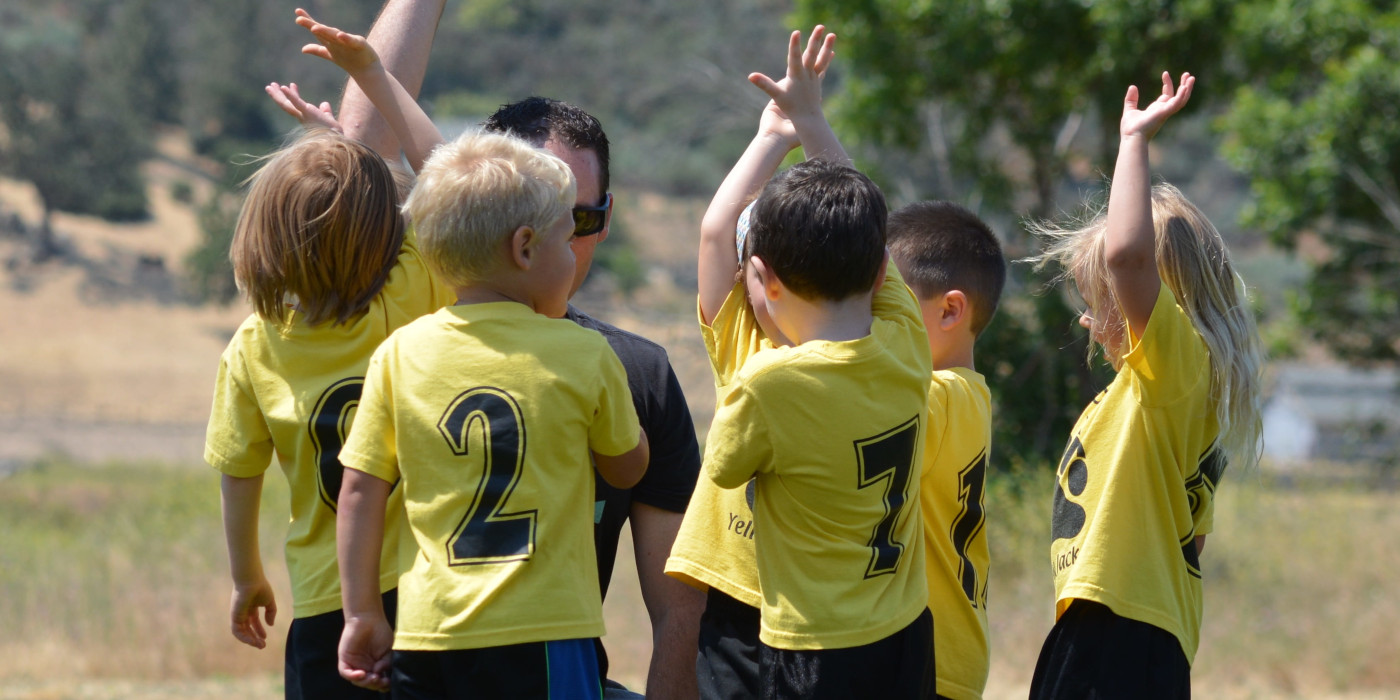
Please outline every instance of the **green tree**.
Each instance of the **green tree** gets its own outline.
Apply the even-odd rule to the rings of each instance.
[[[80,15],[77,21],[58,11],[38,10],[11,14],[13,21],[0,31],[0,116],[6,137],[0,143],[0,164],[6,173],[35,185],[44,211],[35,246],[35,256],[43,259],[55,251],[50,218],[55,211],[97,215],[114,220],[132,220],[147,217],[147,200],[139,166],[148,151],[148,124],[122,92],[122,75],[99,62],[107,46],[92,38]]]
[[[1232,162],[1249,176],[1253,197],[1244,221],[1268,234],[1272,241],[1292,250],[1305,240],[1315,241],[1311,276],[1294,306],[1312,335],[1345,360],[1394,361],[1400,358],[1400,212],[1400,42],[1400,11],[1394,4],[1342,0],[1296,3],[1269,0],[1243,6],[1234,24],[1241,64],[1250,78],[1237,90],[1233,104],[1221,123],[1226,134],[1225,153]]]
[[[1009,257],[1025,257],[1037,246],[1025,236],[1019,221],[1057,216],[1067,193],[1077,201],[1102,187],[1094,173],[1110,172],[1117,146],[1117,119],[1127,85],[1134,83],[1151,91],[1163,69],[1220,75],[1230,4],[1203,0],[1102,3],[1058,0],[798,0],[799,25],[822,22],[839,34],[838,61],[845,82],[834,92],[839,129],[856,136],[853,151],[898,200],[937,198],[959,201],[998,223]],[[1105,383],[1107,374],[1085,364],[1087,338],[1063,298],[1047,289],[1047,276],[1013,265],[1003,309],[979,344],[978,358],[997,399],[995,438],[1003,462],[1053,462],[1079,411]]]

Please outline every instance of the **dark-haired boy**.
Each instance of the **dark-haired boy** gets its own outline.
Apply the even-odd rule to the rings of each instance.
[[[988,675],[990,655],[986,607],[989,558],[983,506],[991,429],[990,395],[984,377],[974,370],[974,343],[996,312],[1007,269],[1000,244],[988,226],[972,212],[954,203],[929,201],[907,205],[889,216],[888,243],[891,256],[920,303],[933,363],[932,380],[928,396],[929,416],[920,486],[930,610],[937,610],[935,633],[937,696],[954,700],[978,700],[982,695]]]
[[[767,339],[785,341],[787,348],[765,343],[744,362],[720,396],[707,447],[704,470],[721,489],[741,489],[754,478],[755,551],[761,600],[759,694],[765,697],[923,697],[932,690],[932,623],[927,607],[917,483],[931,362],[916,300],[887,261],[885,246],[886,207],[883,195],[869,179],[849,166],[815,159],[795,166],[768,183],[753,207],[745,250],[744,281],[755,317]],[[820,113],[818,45],[799,58],[796,35],[789,45],[788,78],[781,83],[756,79],[800,133],[808,123],[828,130]],[[751,146],[735,171],[764,156]],[[702,319],[708,303],[702,283]],[[844,158],[837,143],[831,157]]]

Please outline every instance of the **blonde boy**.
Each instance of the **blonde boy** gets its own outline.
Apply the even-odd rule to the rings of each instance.
[[[604,632],[591,536],[593,484],[590,456],[605,479],[625,488],[642,476],[648,457],[620,362],[601,335],[547,315],[562,315],[571,281],[574,181],[563,161],[510,136],[470,133],[434,151],[405,207],[416,226],[425,259],[456,291],[458,303],[400,329],[377,350],[370,362],[361,407],[340,458],[346,467],[338,529],[346,623],[340,650],[341,673],[357,684],[383,689],[392,681],[396,697],[442,697],[473,693],[489,697],[598,697],[600,693],[593,639]],[[375,588],[383,502],[392,490],[402,489],[408,525],[417,546],[401,549],[414,559],[402,562],[397,629],[389,629]]]
[[[1007,271],[999,242],[988,226],[966,208],[947,202],[918,202],[890,214],[887,239],[891,255],[918,300],[925,324],[934,369],[928,396],[929,418],[920,486],[930,610],[935,613],[934,641],[938,697],[956,700],[980,699],[987,679],[990,654],[986,606],[989,557],[983,505],[991,432],[990,394],[983,376],[974,370],[974,343],[995,314]]]

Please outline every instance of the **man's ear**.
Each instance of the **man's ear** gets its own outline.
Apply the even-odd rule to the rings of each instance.
[[[610,207],[606,213],[605,225],[601,231],[597,234],[594,237],[597,243],[605,241],[609,234],[613,209]]]
[[[508,240],[510,259],[515,266],[522,270],[529,270],[534,258],[534,248],[540,236],[529,226],[521,226],[513,232]]]
[[[776,275],[759,256],[751,256],[748,263],[754,270],[768,300],[775,300],[782,296],[786,289]]]
[[[965,321],[969,321],[971,312],[969,302],[964,292],[955,289],[944,293],[940,306],[940,318],[939,322],[940,328],[946,331],[952,330]]]

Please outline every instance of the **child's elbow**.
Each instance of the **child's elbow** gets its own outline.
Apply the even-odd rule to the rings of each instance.
[[[620,455],[609,457],[595,453],[594,458],[598,472],[607,483],[616,488],[628,489],[636,485],[645,473],[649,463],[649,446],[644,430],[639,435],[639,442],[633,449]]]

